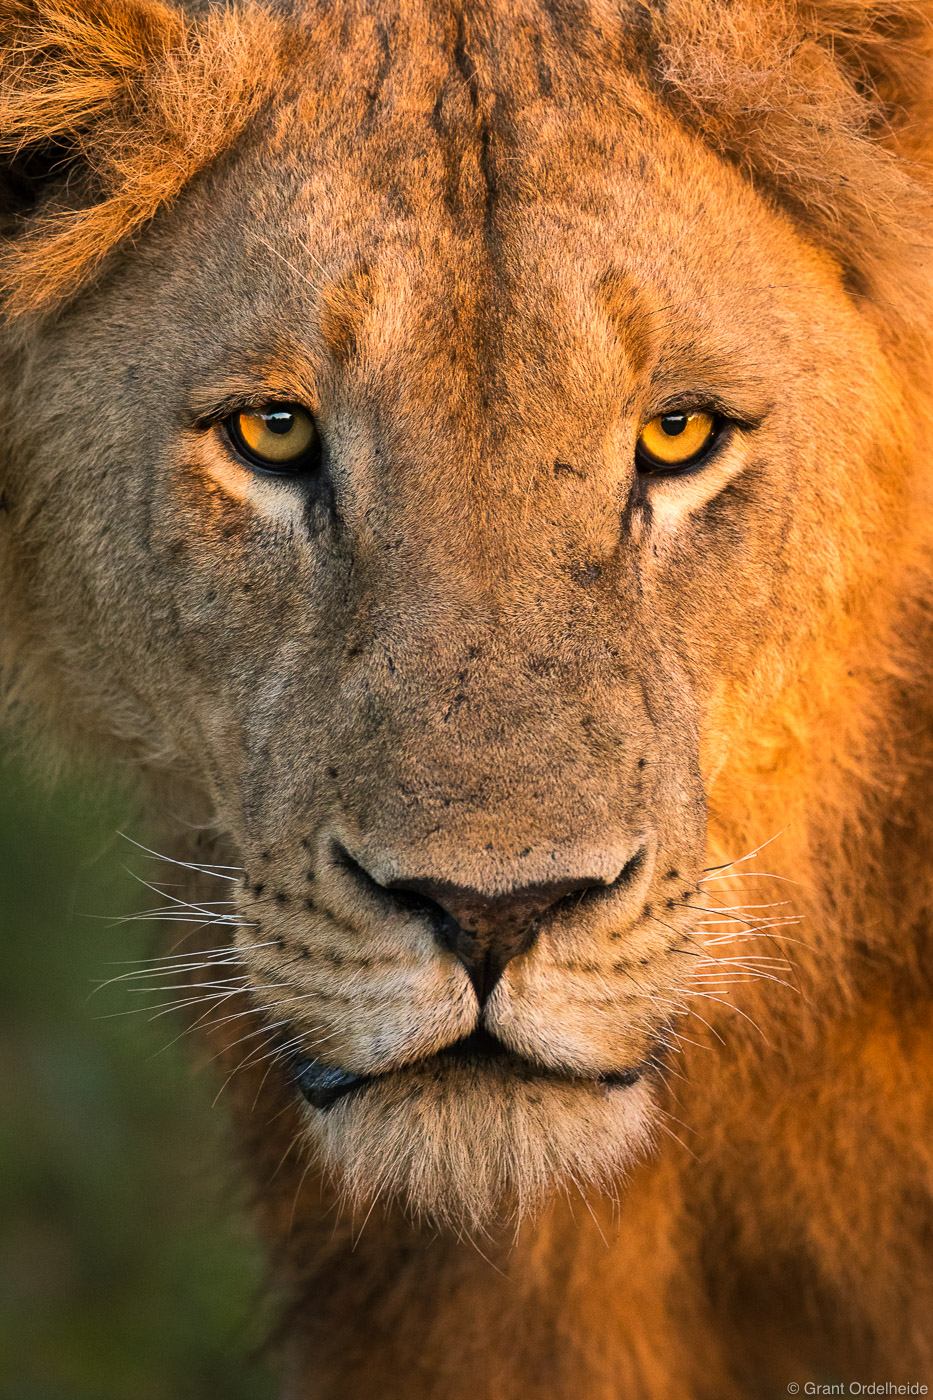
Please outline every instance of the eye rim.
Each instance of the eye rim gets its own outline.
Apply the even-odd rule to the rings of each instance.
[[[639,476],[665,477],[688,474],[707,462],[726,435],[731,424],[727,416],[710,404],[694,403],[666,405],[644,421],[636,439],[635,450],[635,465]],[[646,428],[659,419],[679,415],[691,416],[704,415],[710,418],[712,426],[709,435],[699,449],[689,457],[680,462],[666,463],[661,459],[653,456],[640,442]]]
[[[235,456],[252,471],[265,476],[292,478],[316,474],[321,465],[322,449],[321,435],[315,415],[303,404],[290,400],[266,400],[260,403],[241,404],[228,413],[219,424],[227,444]],[[301,416],[309,420],[314,432],[308,446],[295,458],[278,461],[262,457],[246,442],[236,421],[245,414],[264,416],[283,412]]]

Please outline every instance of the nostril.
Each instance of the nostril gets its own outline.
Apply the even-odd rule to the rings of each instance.
[[[385,885],[379,881],[342,846],[334,843],[334,864],[341,868],[357,886],[384,902],[388,901],[393,905],[408,912],[423,916],[434,925],[440,925],[449,918],[445,910],[437,903],[426,895],[402,885],[396,885],[393,881]]]
[[[380,900],[383,904],[387,902],[396,908],[422,917],[430,924],[439,942],[444,943],[445,938],[449,936],[448,927],[452,922],[451,917],[441,905],[427,895],[407,886],[393,882],[384,884],[379,881],[341,845],[335,842],[333,849],[333,862],[361,889]]]
[[[634,884],[642,872],[644,868],[648,852],[647,844],[644,844],[632,855],[613,882],[611,888],[622,889]]]

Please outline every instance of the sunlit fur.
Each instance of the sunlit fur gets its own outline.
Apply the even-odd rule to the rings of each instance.
[[[817,1378],[928,1382],[933,1369],[933,1159],[931,579],[930,5],[863,0],[604,5],[337,3],[252,8],[0,0],[0,139],[5,155],[0,473],[0,610],[6,694],[20,726],[138,767],[177,859],[154,919],[181,917],[184,938],[166,960],[131,975],[161,1014],[178,1003],[221,1070],[286,1310],[284,1351],[288,1400],[753,1400]],[[608,888],[542,918],[537,943],[509,966],[487,1007],[487,1024],[541,1075],[436,1057],[477,1023],[466,972],[419,916],[379,892],[392,879],[432,872],[489,892],[541,881],[569,853]],[[212,425],[221,405],[243,393],[308,403],[328,443],[331,504],[238,467]],[[685,389],[726,398],[738,425],[703,472],[641,489],[632,469],[638,430]],[[296,1052],[379,1077],[323,1113],[294,1088]],[[603,1075],[642,1066],[637,1085],[607,1089]]]

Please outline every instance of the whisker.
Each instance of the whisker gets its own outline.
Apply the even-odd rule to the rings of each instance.
[[[146,964],[153,964],[169,961],[180,961],[199,957],[208,958],[215,954],[226,955],[234,951],[234,945],[230,942],[215,948],[207,949],[198,948],[188,953],[170,953],[157,955],[149,957],[135,959],[110,960],[104,965],[109,966],[124,966]],[[262,944],[249,946],[268,946]]]
[[[207,876],[237,882],[235,876],[218,873],[223,871],[234,870],[243,873],[243,867],[232,865],[203,865],[178,860],[147,847],[121,830],[118,835],[142,851],[158,860]]]
[[[717,866],[707,867],[703,874],[729,869],[746,861],[752,859],[768,846],[784,834],[787,828],[783,828],[773,836],[762,843],[752,851],[742,857],[729,861]]]

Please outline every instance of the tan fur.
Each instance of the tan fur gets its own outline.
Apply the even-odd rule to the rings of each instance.
[[[76,142],[88,164],[92,182],[87,208],[55,208],[33,220],[27,236],[8,245],[0,265],[0,287],[10,316],[41,309],[74,289],[118,243],[134,232],[235,138],[278,77],[276,30],[266,15],[254,7],[227,14],[210,13],[200,26],[187,25],[177,11],[157,2],[134,8],[109,0],[65,4],[22,0],[3,6],[3,53],[0,59],[0,125],[3,153],[13,153],[53,139]]]
[[[636,4],[303,4],[288,12],[20,0],[2,5],[4,199],[0,605],[6,690],[24,722],[138,765],[187,864],[235,868],[233,883],[190,869],[193,901],[233,897],[232,916],[185,941],[198,1026],[229,1077],[240,1139],[285,1305],[286,1396],[303,1400],[751,1400],[812,1379],[933,1381],[930,931],[931,614],[930,6],[877,0]],[[533,943],[509,963],[482,1016],[516,1060],[460,1062],[440,1053],[480,1024],[474,988],[424,905],[391,892],[432,880],[484,901],[580,875],[589,888],[538,913]],[[216,424],[235,405],[297,400],[317,417],[327,454],[314,486],[259,477],[236,461]],[[636,477],[633,446],[641,424],[688,395],[736,423],[704,470],[675,480]],[[296,1053],[369,1079],[323,1111],[297,1092]]]

